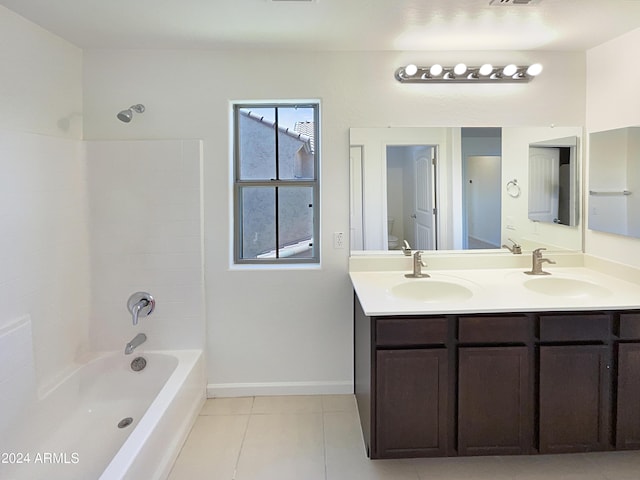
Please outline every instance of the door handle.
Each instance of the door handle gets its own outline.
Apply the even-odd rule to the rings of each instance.
[[[412,214],[411,216],[410,214],[410,218],[416,219],[417,218],[416,214]]]

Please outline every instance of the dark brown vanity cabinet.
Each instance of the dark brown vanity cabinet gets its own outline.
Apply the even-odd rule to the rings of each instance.
[[[604,345],[577,345],[573,346],[541,346],[539,373],[540,382],[539,407],[539,453],[581,452],[586,451],[606,450],[609,445],[609,405],[610,363],[608,347]]]
[[[560,315],[541,315],[539,319],[540,330],[539,365],[539,453],[583,452],[609,449],[611,444],[610,412],[611,378],[611,316],[606,314],[564,314]]]
[[[622,313],[620,317],[620,323],[619,342],[617,346],[617,360],[618,364],[616,434],[616,445],[618,449],[640,449],[640,314],[634,313]]]
[[[356,296],[355,303],[355,391],[367,453],[372,458],[393,458],[423,456],[492,455],[575,452],[619,449],[640,449],[640,312],[584,312],[397,316],[365,316]]]
[[[449,370],[447,352],[445,346],[448,334],[448,321],[440,317],[424,318],[390,317],[377,319],[373,326],[375,350],[375,432],[373,449],[375,456],[383,458],[441,456],[446,454],[448,406],[448,381]]]
[[[529,453],[532,439],[532,426],[530,406],[530,364],[528,347],[523,346],[512,347],[467,347],[459,349],[458,402],[458,454],[463,455],[490,455],[523,454]]]
[[[383,458],[406,457],[444,456],[446,452],[447,390],[446,388],[448,371],[446,349],[442,348],[428,349],[403,349],[377,350],[376,357],[377,372],[376,377],[377,390],[376,395],[376,455]]]
[[[531,319],[524,316],[475,316],[458,318],[458,413],[457,418],[458,430],[457,447],[459,455],[497,455],[529,453],[532,444],[533,424],[533,404],[532,349],[533,331]]]

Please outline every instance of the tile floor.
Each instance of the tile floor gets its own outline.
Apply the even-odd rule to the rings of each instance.
[[[350,395],[331,395],[327,396],[301,396],[224,398],[207,400],[171,472],[169,480],[455,480],[640,480],[640,452],[614,452],[558,455],[380,460],[370,461],[365,455],[354,398]]]

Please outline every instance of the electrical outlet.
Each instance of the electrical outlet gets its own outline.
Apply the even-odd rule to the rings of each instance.
[[[344,232],[334,232],[333,241],[334,245],[334,249],[344,249],[345,247],[345,236]]]

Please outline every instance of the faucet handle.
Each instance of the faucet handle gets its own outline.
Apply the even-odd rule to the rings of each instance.
[[[542,255],[542,253],[540,253],[544,250],[548,250],[544,247],[541,247],[534,250],[533,251],[534,256],[541,257]]]
[[[134,326],[137,325],[139,317],[149,316],[154,311],[155,305],[155,300],[152,295],[146,292],[136,292],[130,296],[127,303],[127,307],[132,316]]]

